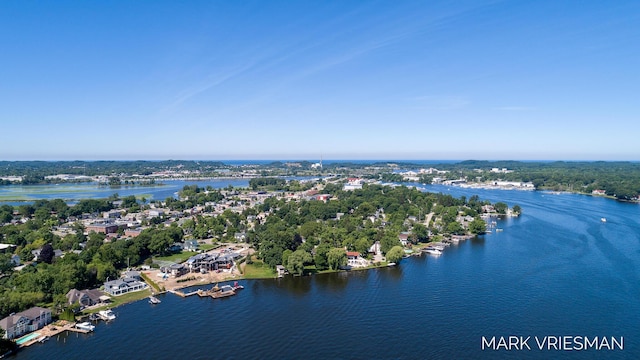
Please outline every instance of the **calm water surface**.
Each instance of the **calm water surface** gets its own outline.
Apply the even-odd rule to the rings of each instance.
[[[245,289],[234,297],[223,299],[180,298],[171,294],[163,295],[161,304],[153,306],[143,301],[116,308],[117,319],[109,324],[99,324],[92,335],[69,334],[18,353],[17,359],[327,359],[429,359],[523,358],[640,359],[640,205],[578,195],[531,192],[463,189],[429,186],[428,190],[448,192],[455,196],[477,194],[483,199],[521,205],[524,212],[520,218],[497,220],[502,232],[490,234],[450,247],[439,257],[415,257],[403,260],[399,267],[355,272],[273,280],[244,281]],[[624,351],[539,351],[531,340],[532,351],[481,351],[481,336],[624,336]],[[600,217],[606,217],[608,221],[601,224]]]

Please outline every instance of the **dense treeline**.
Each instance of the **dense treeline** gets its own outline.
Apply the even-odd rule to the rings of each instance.
[[[62,174],[85,175],[89,176],[126,173],[131,174],[148,175],[155,171],[172,170],[203,170],[229,167],[220,161],[196,161],[168,160],[166,161],[57,161],[53,162],[45,161],[0,161],[0,176],[26,176],[28,181],[36,181],[48,175]]]
[[[640,163],[632,162],[567,162],[561,161],[551,162],[483,161],[465,161],[460,163],[443,165],[442,169],[452,170],[453,176],[466,176],[471,179],[475,179],[479,174],[473,170],[478,169],[486,170],[481,175],[483,180],[498,180],[531,182],[539,189],[570,191],[589,193],[596,189],[605,190],[606,194],[622,200],[631,200],[640,196]],[[506,168],[514,171],[509,173],[493,173],[486,171],[493,168]]]
[[[484,232],[484,221],[479,218],[483,205],[488,205],[476,197],[455,199],[449,195],[426,193],[405,187],[385,187],[377,185],[366,185],[360,190],[343,192],[339,184],[328,184],[324,190],[333,196],[333,200],[325,202],[316,200],[294,202],[269,198],[257,210],[273,214],[249,233],[249,240],[257,250],[260,258],[273,267],[282,263],[292,271],[301,268],[300,259],[306,259],[303,265],[313,265],[317,270],[334,269],[345,264],[344,248],[366,254],[374,242],[380,242],[381,250],[385,254],[395,247],[400,245],[399,236],[401,232],[411,231],[411,241],[415,243],[429,240],[429,231],[432,235],[445,234],[463,234],[469,231]],[[459,215],[467,215],[474,219],[469,229],[464,229],[457,220]],[[434,217],[429,230],[423,223],[428,213],[433,213]]]

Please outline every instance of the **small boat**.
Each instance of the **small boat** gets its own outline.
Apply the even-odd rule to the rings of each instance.
[[[37,341],[41,343],[43,343],[48,340],[49,340],[50,337],[48,336],[43,336],[37,339]]]
[[[424,249],[423,250],[423,251],[429,254],[434,255],[441,255],[442,253],[442,251],[437,249],[433,247],[428,247]]]
[[[88,318],[89,318],[90,321],[95,321],[100,320],[100,316],[94,313],[93,313],[91,314],[90,314]]]
[[[221,298],[235,295],[236,294],[232,287],[229,285],[224,285],[220,287],[217,286],[219,285],[215,285],[210,291],[209,289],[209,295],[213,298]]]
[[[90,331],[94,331],[95,327],[94,325],[93,325],[89,322],[81,322],[83,323],[78,323],[74,326],[77,328],[83,330]]]
[[[237,281],[235,281],[233,287],[232,287],[234,291],[237,290],[245,289],[244,288],[244,286],[239,284]]]
[[[604,217],[602,217],[601,220],[601,222],[605,223],[606,221],[607,223],[607,219]]]
[[[497,227],[496,232],[501,232],[504,230],[502,228],[498,228]]]
[[[149,303],[152,304],[157,304],[161,303],[161,300],[157,298],[154,296],[149,296]]]
[[[116,315],[109,309],[105,310],[102,310],[98,312],[98,316],[103,320],[106,321],[114,320],[116,317]]]

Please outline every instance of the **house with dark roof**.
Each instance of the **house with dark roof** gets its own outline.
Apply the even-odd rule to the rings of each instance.
[[[78,303],[82,307],[86,307],[96,305],[101,303],[105,300],[105,296],[99,289],[83,290],[71,289],[66,295],[69,306]]]
[[[22,312],[11,315],[1,320],[0,321],[0,326],[5,332],[4,338],[9,339],[15,339],[27,333],[35,331],[52,322],[52,314],[50,310],[42,307],[33,307]]]

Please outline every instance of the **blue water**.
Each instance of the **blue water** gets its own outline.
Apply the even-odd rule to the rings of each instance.
[[[170,294],[161,296],[162,304],[154,306],[142,301],[117,308],[115,321],[97,326],[95,333],[88,335],[70,334],[23,351],[16,356],[21,359],[87,359],[119,359],[142,358],[167,359],[491,359],[556,359],[636,359],[640,357],[640,205],[580,195],[514,191],[481,190],[427,186],[431,190],[447,192],[455,196],[478,194],[481,198],[521,205],[523,216],[497,221],[503,232],[490,234],[449,247],[440,257],[415,257],[403,260],[398,267],[365,271],[273,280],[244,281],[245,289],[236,296],[225,299],[180,298]],[[624,336],[624,351],[539,351],[533,342],[531,351],[481,351],[481,337],[510,336]]]
[[[151,196],[146,200],[163,200],[168,197],[172,197],[186,185],[197,185],[204,188],[210,186],[215,189],[225,188],[230,185],[237,188],[245,188],[249,186],[249,179],[238,179],[222,178],[220,179],[191,181],[179,180],[163,180],[158,182],[162,184],[154,186],[126,186],[116,187],[100,186],[95,183],[65,184],[57,185],[16,185],[0,186],[0,198],[7,196],[25,197],[30,200],[24,201],[0,201],[0,205],[6,204],[16,206],[32,202],[39,199],[51,200],[60,198],[71,203],[82,199],[93,198],[107,198],[114,194],[118,194],[121,198],[132,195],[138,195],[145,194]],[[288,179],[300,180],[309,179],[312,177],[284,177]]]

